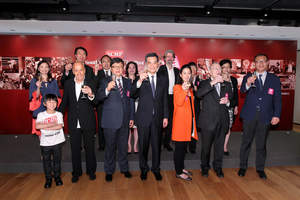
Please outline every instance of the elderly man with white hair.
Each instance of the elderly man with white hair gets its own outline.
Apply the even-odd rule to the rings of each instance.
[[[221,74],[221,68],[218,63],[214,63],[209,67],[210,78],[200,82],[199,87],[196,93],[196,96],[203,99],[202,106],[199,117],[198,122],[197,122],[201,130],[201,162],[202,176],[207,177],[210,166],[210,154],[212,145],[214,144],[214,155],[213,168],[219,178],[225,177],[222,170],[222,164],[224,151],[223,146],[224,146],[225,136],[228,131],[229,127],[229,121],[228,108],[232,94],[231,86],[229,82],[223,81]]]

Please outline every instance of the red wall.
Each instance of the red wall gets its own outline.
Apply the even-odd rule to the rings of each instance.
[[[95,36],[36,36],[2,35],[0,38],[0,56],[24,56],[43,57],[68,56],[73,55],[74,48],[78,46],[84,46],[88,51],[88,59],[91,60],[101,57],[108,50],[124,51],[122,57],[127,60],[132,60],[143,61],[146,53],[151,52],[156,52],[161,56],[166,49],[173,49],[177,56],[181,65],[192,61],[196,62],[197,58],[209,58],[218,59],[227,58],[252,59],[258,53],[264,52],[272,59],[296,61],[296,55],[297,41],[282,41],[250,40],[186,38],[148,37],[133,37],[113,36],[109,37]],[[0,106],[1,113],[0,128],[0,134],[27,134],[31,132],[31,115],[28,109],[28,90],[0,90],[0,97],[1,101]],[[294,98],[294,90],[282,91],[290,94],[282,96],[283,107],[280,126],[276,129],[285,130],[292,130],[292,125]],[[241,130],[241,121],[237,119],[233,130]],[[241,96],[240,107],[242,106],[244,98]]]

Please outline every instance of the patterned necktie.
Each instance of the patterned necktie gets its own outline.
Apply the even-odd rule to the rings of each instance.
[[[154,81],[154,77],[152,74],[151,79],[151,86],[153,97],[155,97],[155,88]]]
[[[120,79],[117,80],[118,84],[118,89],[120,93],[121,98],[123,98],[123,90]]]
[[[220,84],[218,83],[214,85],[216,86],[215,87],[218,94],[220,97]]]
[[[263,89],[263,85],[262,78],[262,74],[260,74],[259,77],[258,82],[259,80],[259,84],[261,91]]]

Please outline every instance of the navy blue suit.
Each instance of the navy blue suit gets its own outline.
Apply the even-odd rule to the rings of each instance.
[[[133,99],[130,98],[131,81],[127,78],[121,77],[122,81],[123,95],[121,96],[119,88],[117,86],[114,88],[106,95],[105,91],[109,82],[112,80],[110,76],[107,78],[102,80],[99,87],[96,98],[98,100],[103,102],[102,111],[101,127],[103,127],[106,146],[105,149],[105,154],[104,167],[106,174],[113,174],[115,170],[115,160],[116,148],[118,148],[118,160],[121,172],[128,172],[127,146],[129,130],[129,121],[134,119],[134,104]]]
[[[242,142],[240,152],[240,168],[246,169],[249,165],[247,164],[251,146],[251,145],[255,136],[256,142],[256,170],[264,170],[266,155],[266,142],[271,121],[272,117],[280,117],[281,111],[281,93],[280,80],[275,74],[267,73],[263,86],[261,87],[259,83],[258,78],[255,81],[255,87],[251,87],[246,91],[246,83],[248,78],[252,74],[247,74],[244,78],[240,89],[241,93],[246,93],[246,97],[240,116],[243,120],[243,131]]]

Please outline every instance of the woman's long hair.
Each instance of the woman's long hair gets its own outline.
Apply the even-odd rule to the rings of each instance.
[[[49,69],[49,71],[47,75],[47,81],[50,82],[52,81],[51,69],[50,64],[45,60],[43,60],[38,63],[36,72],[34,78],[36,78],[36,80],[39,80],[39,78],[41,74],[39,70],[40,65],[44,63],[46,63],[48,65]]]

